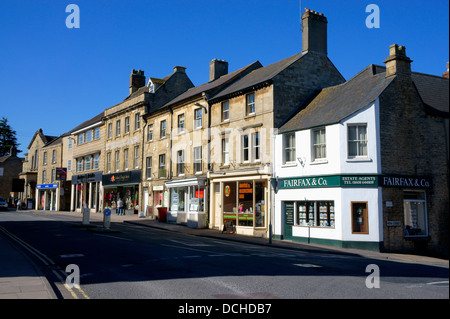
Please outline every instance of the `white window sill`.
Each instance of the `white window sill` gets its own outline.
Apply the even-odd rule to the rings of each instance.
[[[367,157],[356,157],[352,158],[348,158],[347,157],[346,162],[352,163],[355,162],[373,162],[373,160],[371,158]]]
[[[311,165],[315,165],[326,164],[328,163],[328,160],[326,159],[318,159],[313,161],[309,164]]]
[[[298,162],[287,162],[283,164],[280,166],[283,168],[291,167],[295,167],[298,166],[297,163]]]

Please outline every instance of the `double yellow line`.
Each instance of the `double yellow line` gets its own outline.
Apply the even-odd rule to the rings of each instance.
[[[74,284],[72,288],[66,283],[66,279],[67,275],[63,270],[59,268],[53,260],[32,246],[10,232],[4,228],[5,227],[0,226],[0,232],[1,232],[10,238],[10,239],[19,244],[34,256],[38,258],[45,266],[55,268],[51,270],[55,275],[58,278],[74,299],[90,299],[89,297],[78,284]],[[77,290],[72,289],[74,288]]]

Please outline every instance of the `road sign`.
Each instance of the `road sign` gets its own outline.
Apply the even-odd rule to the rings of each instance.
[[[107,207],[104,211],[104,215],[106,216],[110,216],[111,214],[111,210],[108,208]]]

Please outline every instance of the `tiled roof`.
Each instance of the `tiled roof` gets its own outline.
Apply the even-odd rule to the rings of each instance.
[[[357,112],[375,100],[392,81],[394,78],[386,78],[384,73],[374,74],[374,66],[370,65],[348,81],[339,85],[323,89],[317,95],[306,107],[285,122],[279,129],[279,133],[306,129],[319,126],[337,123],[343,119]]]

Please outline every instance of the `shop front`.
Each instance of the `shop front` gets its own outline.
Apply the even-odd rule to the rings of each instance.
[[[205,213],[205,202],[206,190],[205,188],[206,178],[188,178],[186,179],[169,181],[165,183],[169,193],[169,205],[167,215],[167,222],[187,225],[188,227],[195,228],[203,228],[207,227],[207,216]]]
[[[71,180],[72,184],[72,190],[71,207],[71,211],[76,211],[81,212],[81,208],[89,208],[91,212],[101,212],[103,204],[103,198],[102,194],[103,190],[102,183],[102,172],[95,172],[93,173],[89,173],[77,175],[73,175]]]
[[[230,177],[226,178],[224,177],[211,179],[211,217],[212,228],[234,232],[241,234],[255,236],[268,236],[269,212],[270,205],[269,186],[270,176],[260,175],[254,175],[250,176],[241,176],[240,178]]]
[[[401,250],[410,245],[410,249],[414,244],[423,243],[429,238],[428,229],[426,193],[431,187],[431,179],[412,177],[397,177],[381,175],[362,175],[344,175],[279,178],[277,182],[277,191],[275,195],[275,217],[274,221],[275,237],[284,239],[349,248],[354,248],[374,250]]]
[[[140,194],[141,170],[135,170],[133,171],[103,175],[102,180],[104,191],[104,199],[103,199],[105,208],[110,208],[113,213],[117,213],[119,199],[121,199],[123,206],[123,212],[127,215],[139,214],[137,213],[143,209],[140,209]]]
[[[35,207],[39,210],[59,210],[60,200],[60,191],[58,182],[51,184],[40,184],[36,185],[36,200]]]

